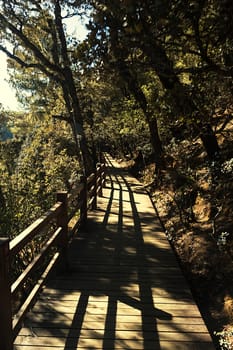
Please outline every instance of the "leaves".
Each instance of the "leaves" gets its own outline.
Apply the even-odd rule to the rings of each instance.
[[[36,218],[49,208],[54,201],[56,190],[69,190],[69,180],[74,173],[79,174],[80,170],[80,166],[75,156],[75,147],[72,142],[66,143],[71,131],[65,126],[64,122],[57,121],[56,124],[49,122],[43,122],[35,128],[31,128],[31,132],[27,136],[22,145],[14,140],[7,143],[1,143],[0,171],[2,180],[1,189],[6,208],[3,221],[0,224],[2,233],[13,236],[22,230]],[[17,146],[17,153],[13,148]]]

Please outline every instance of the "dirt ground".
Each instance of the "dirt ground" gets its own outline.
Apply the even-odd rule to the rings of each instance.
[[[167,236],[181,265],[183,272],[189,283],[194,296],[216,345],[216,349],[233,349],[233,344],[229,334],[233,329],[232,325],[233,315],[232,282],[233,270],[232,259],[227,250],[221,249],[214,238],[211,233],[212,225],[207,218],[209,207],[204,201],[197,199],[198,204],[195,204],[194,214],[200,217],[200,221],[186,226],[180,220],[180,216],[177,210],[172,209],[171,198],[171,193],[167,194],[167,191],[156,190],[153,195],[158,211],[159,215],[165,227]],[[221,335],[216,333],[223,332]]]

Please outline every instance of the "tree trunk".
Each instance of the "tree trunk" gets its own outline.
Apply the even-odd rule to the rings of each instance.
[[[84,175],[86,176],[90,175],[93,171],[94,169],[94,165],[93,160],[90,154],[90,152],[88,148],[87,141],[83,126],[79,123],[76,122],[76,119],[74,115],[74,124],[75,122],[74,132],[79,151],[80,151],[81,155],[82,165],[83,165]]]
[[[204,128],[202,132],[201,130],[200,137],[201,139],[204,147],[210,160],[214,160],[219,155],[219,151],[220,151],[216,136],[212,129],[211,125],[209,124],[207,124]]]
[[[154,154],[155,163],[156,163],[158,167],[162,167],[161,166],[163,162],[163,150],[161,141],[160,136],[158,130],[157,122],[156,118],[148,118],[148,124],[150,132],[151,143],[153,148]]]
[[[120,61],[117,66],[120,74],[122,78],[127,84],[129,90],[133,95],[143,112],[147,123],[149,128],[150,136],[150,140],[154,154],[155,162],[158,168],[162,165],[163,151],[162,144],[159,133],[158,128],[157,120],[152,111],[149,110],[148,103],[145,95],[142,90],[138,84],[137,80],[130,71],[128,67],[125,63],[126,62]]]
[[[148,107],[148,103],[145,95],[139,85],[136,77],[131,71],[125,61],[124,56],[125,54],[119,46],[119,42],[118,33],[116,29],[118,27],[114,25],[114,20],[115,19],[111,18],[111,22],[113,25],[110,30],[110,34],[112,49],[114,55],[117,62],[116,68],[118,71],[122,79],[127,85],[130,92],[132,94],[142,110],[144,114],[149,128],[150,134],[150,140],[154,153],[155,157],[155,161],[158,167],[162,164],[162,145],[159,134],[158,129],[157,121],[155,117]]]
[[[64,99],[65,101],[67,111],[69,115],[69,121],[71,125],[74,139],[76,146],[77,152],[77,156],[83,167],[84,176],[88,176],[92,172],[93,168],[93,162],[92,164],[90,153],[88,149],[87,142],[83,126],[82,119],[82,114],[79,105],[78,97],[76,95],[76,91],[69,92],[72,87],[72,84],[69,85],[70,79],[65,80],[62,85]]]
[[[76,89],[74,77],[72,72],[70,59],[68,53],[68,49],[64,30],[62,20],[62,12],[60,2],[59,0],[55,1],[55,21],[57,33],[60,43],[63,66],[62,72],[64,77],[61,81],[62,88],[67,110],[69,115],[72,126],[73,133],[77,148],[77,154],[80,150],[83,165],[84,175],[88,176],[92,172],[93,168],[93,163],[91,159],[90,153],[88,149],[87,142],[83,126],[83,118],[79,100]]]

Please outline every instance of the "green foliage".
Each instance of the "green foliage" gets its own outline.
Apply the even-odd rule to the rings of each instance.
[[[53,123],[45,121],[33,129],[22,144],[14,140],[6,143],[1,143],[0,174],[2,179],[1,192],[1,198],[4,203],[3,218],[1,222],[1,234],[13,236],[17,234],[21,231],[54,203],[56,190],[68,190],[70,185],[69,181],[71,177],[78,174],[80,170],[79,164],[75,155],[75,147],[73,142],[69,142],[70,130],[66,127],[64,122],[59,122]]]

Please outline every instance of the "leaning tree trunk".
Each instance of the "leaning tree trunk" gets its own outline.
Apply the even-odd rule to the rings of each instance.
[[[83,118],[79,100],[76,89],[74,77],[71,69],[72,65],[70,61],[66,39],[62,21],[62,12],[60,2],[59,0],[55,2],[54,14],[55,12],[55,23],[56,31],[54,34],[54,44],[57,44],[59,39],[61,53],[59,51],[59,55],[61,55],[62,65],[63,66],[61,71],[63,76],[61,80],[62,89],[67,111],[72,128],[75,141],[77,146],[77,152],[79,157],[79,151],[80,151],[82,162],[83,168],[85,175],[89,175],[93,168],[93,164],[88,147],[83,125]],[[60,63],[56,46],[55,49],[56,53],[55,60],[58,65]]]
[[[150,112],[146,111],[144,111],[145,117],[146,115],[147,123],[149,128],[150,134],[150,139],[152,147],[154,152],[154,156],[155,162],[158,168],[159,168],[162,166],[163,162],[163,151],[162,144],[159,133],[158,128],[157,119],[153,117]]]
[[[154,156],[155,162],[157,167],[160,168],[163,163],[163,150],[158,128],[157,120],[152,111],[149,110],[148,104],[145,96],[143,92],[139,86],[137,86],[137,82],[135,81],[133,85],[132,82],[128,85],[136,100],[140,106],[143,111],[149,130],[150,136],[150,140],[154,154]],[[130,79],[134,79],[133,75]]]
[[[71,125],[74,139],[76,146],[77,151],[77,155],[81,164],[83,168],[84,175],[87,176],[93,171],[93,162],[88,148],[87,141],[85,133],[83,126],[83,121],[82,114],[79,102],[73,80],[72,76],[69,71],[67,74],[67,79],[64,83],[62,87],[63,87],[63,94],[66,106],[69,116],[69,121]]]
[[[160,167],[162,163],[163,152],[161,140],[159,135],[157,122],[156,118],[153,114],[149,109],[148,103],[145,95],[139,85],[136,77],[131,71],[125,61],[124,56],[125,54],[119,46],[119,42],[118,33],[116,29],[118,25],[111,27],[110,32],[110,36],[112,48],[113,53],[117,62],[116,67],[122,79],[127,85],[130,92],[132,94],[142,110],[149,128],[150,136],[150,141],[154,152],[155,158],[155,162],[157,165],[157,167]],[[111,20],[114,24],[114,20],[112,17]]]
[[[157,120],[153,113],[153,111],[149,108],[147,100],[145,95],[139,85],[136,78],[131,72],[126,63],[122,61],[118,61],[117,67],[122,78],[127,84],[129,90],[132,94],[139,105],[143,112],[149,129],[150,136],[150,140],[154,154],[154,159],[158,169],[163,165],[163,150],[158,128]]]

